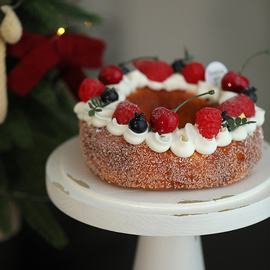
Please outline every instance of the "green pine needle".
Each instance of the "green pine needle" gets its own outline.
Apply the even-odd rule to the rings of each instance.
[[[90,22],[92,26],[98,26],[103,24],[103,19],[98,14],[90,13],[79,7],[66,1],[56,0],[36,1],[38,0],[24,0],[21,4],[17,10],[16,8],[16,12],[20,19],[23,25],[24,29],[30,32],[44,35],[47,34],[56,33],[59,27],[64,27],[68,30],[75,30],[78,25],[75,24],[75,22]]]
[[[11,206],[10,204],[11,202],[8,197],[5,197],[0,195],[0,231],[4,236],[8,236],[10,233],[12,228],[11,224]]]
[[[66,3],[63,1],[50,0],[49,2],[53,5],[55,9],[56,9],[64,15],[77,21],[83,22],[85,21],[89,22],[94,26],[98,26],[103,24],[103,20],[99,15],[91,13],[89,13],[82,9],[77,6]]]
[[[7,117],[4,123],[0,125],[0,230],[8,233],[10,229],[10,217],[9,201],[14,201],[19,208],[22,216],[27,221],[29,225],[54,246],[58,248],[64,247],[68,241],[66,235],[45,204],[47,200],[45,182],[45,166],[48,156],[59,144],[78,133],[78,121],[73,109],[76,101],[65,85],[61,81],[59,74],[51,70],[42,78],[37,86],[26,96],[22,98],[10,91],[8,99],[10,104]],[[29,32],[44,35],[55,33],[59,27],[68,28],[73,21],[87,21],[94,25],[102,24],[102,19],[98,15],[87,12],[63,0],[48,0],[44,1],[30,0],[24,0],[16,7],[16,12],[25,30]],[[8,70],[12,69],[17,62],[8,55],[6,59]]]
[[[47,1],[26,0],[28,1],[23,1],[21,6],[22,10],[21,16],[22,15],[25,19],[27,26],[31,27],[30,23],[32,25],[34,20],[38,24],[34,26],[36,27],[39,25],[43,25],[47,31],[54,32],[56,32],[58,28],[64,25],[65,25],[65,19],[61,13],[61,11],[56,8],[51,2],[52,1],[45,0]],[[33,18],[30,21],[29,18]],[[28,21],[27,19],[28,16]]]
[[[11,231],[11,207],[10,202],[11,202],[9,197],[1,195],[2,194],[7,194],[8,184],[8,180],[6,175],[5,168],[0,156],[0,231],[3,235],[8,236],[8,235]]]
[[[55,247],[60,249],[64,247],[69,243],[68,239],[66,235],[52,215],[46,205],[37,202],[33,202],[26,199],[22,199],[18,201],[22,212],[26,221],[32,228],[34,230],[40,234],[48,242]]]
[[[102,102],[100,97],[98,96],[97,96],[92,97],[94,98],[90,97],[90,102],[88,102],[88,104],[91,110],[89,110],[89,113],[88,113],[90,117],[93,117],[95,114],[95,112],[100,112],[102,111],[101,107],[102,108],[106,106],[112,102],[108,102],[104,103]]]

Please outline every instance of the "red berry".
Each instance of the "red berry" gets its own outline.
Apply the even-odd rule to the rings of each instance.
[[[149,59],[140,59],[133,61],[133,65],[140,71],[144,74],[145,74],[148,79],[153,81],[162,82],[165,80],[174,73],[173,68],[168,63],[161,61],[157,61]]]
[[[222,121],[221,111],[215,108],[205,107],[196,113],[196,123],[200,134],[204,137],[208,139],[216,138],[218,134],[221,127]]]
[[[221,83],[222,89],[226,91],[230,91],[238,93],[242,93],[249,84],[249,80],[245,77],[238,73],[233,71],[230,71],[226,73],[222,79]]]
[[[140,114],[142,113],[138,106],[128,101],[123,101],[118,104],[114,113],[111,119],[116,118],[118,124],[124,124],[122,125],[128,124],[129,120],[134,117],[135,112],[139,112],[137,113]]]
[[[233,97],[220,104],[217,109],[219,109],[221,111],[226,111],[227,109],[227,115],[234,117],[239,117],[243,112],[247,118],[249,118],[255,116],[255,106],[253,102],[247,95],[243,94],[239,94],[239,95]]]
[[[165,134],[172,133],[177,127],[179,123],[179,118],[177,114],[171,110],[168,109],[163,107],[157,107],[152,113],[151,115],[150,122],[151,127],[153,132],[158,132],[160,135]]]
[[[188,83],[197,84],[199,80],[200,81],[204,81],[205,79],[205,70],[204,66],[200,63],[196,62],[192,62],[188,64],[181,70],[181,73],[184,77],[185,79]]]
[[[104,85],[99,81],[95,79],[91,79],[88,78],[84,79],[79,88],[78,94],[80,99],[85,102],[87,102],[90,98],[91,96],[92,98],[95,96],[100,96],[106,87],[105,85]]]
[[[123,77],[123,73],[121,69],[117,66],[113,65],[108,65],[103,67],[102,67],[99,74],[98,78],[103,84],[107,85],[111,84],[115,84],[119,83],[122,79]]]

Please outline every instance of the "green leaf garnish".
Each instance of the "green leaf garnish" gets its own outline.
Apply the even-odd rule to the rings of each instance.
[[[95,112],[100,112],[102,111],[101,107],[102,108],[106,106],[111,103],[111,101],[104,103],[106,102],[102,102],[101,98],[98,96],[97,96],[92,97],[94,98],[90,97],[90,102],[88,102],[88,104],[90,108],[89,112],[88,113],[89,116],[92,117],[95,115]]]
[[[238,118],[234,118],[236,119],[234,120],[236,125],[238,126],[242,123],[242,119],[240,117],[236,117]]]
[[[230,119],[222,123],[222,127],[223,127],[227,128],[229,132],[232,131],[241,126],[248,124],[256,123],[256,121],[247,121],[247,118],[242,118],[238,117],[234,119]]]
[[[245,118],[242,119],[242,124],[246,124],[247,123],[247,119]],[[255,121],[254,120],[254,122],[255,122]]]

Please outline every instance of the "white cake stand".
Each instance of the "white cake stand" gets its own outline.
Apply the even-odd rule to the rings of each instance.
[[[119,187],[101,180],[89,171],[82,160],[82,155],[77,137],[66,142],[57,148],[48,159],[46,167],[46,183],[48,193],[53,203],[62,211],[73,218],[85,223],[99,228],[122,233],[140,235],[135,259],[134,270],[158,270],[171,269],[200,270],[204,269],[204,263],[200,237],[202,235],[224,232],[245,227],[266,219],[270,216],[270,146],[265,141],[263,149],[263,158],[252,174],[244,180],[226,187],[191,191],[187,190],[167,191],[139,190]]]

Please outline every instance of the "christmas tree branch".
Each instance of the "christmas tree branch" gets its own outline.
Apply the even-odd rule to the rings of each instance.
[[[42,25],[45,26],[47,31],[52,32],[56,32],[58,28],[64,25],[65,24],[65,20],[60,10],[58,10],[52,5],[50,1],[44,1],[28,0],[23,2],[21,6],[19,7],[18,12],[21,11],[19,14],[20,14],[20,18],[24,26],[25,23],[26,25],[27,26],[33,28],[37,26],[38,25]],[[37,24],[33,26],[33,20]]]
[[[54,218],[45,204],[36,202],[33,202],[26,199],[22,199],[18,200],[19,206],[27,223],[38,233],[48,242],[55,247],[60,249],[67,245],[69,241],[66,235],[58,223]]]
[[[93,13],[89,13],[82,9],[77,6],[68,4],[63,1],[52,0],[48,1],[58,10],[64,15],[65,15],[75,20],[82,22],[86,21],[90,23],[94,26],[99,26],[103,24],[103,18],[98,15]]]
[[[10,233],[11,229],[11,219],[10,202],[8,197],[1,197],[0,195],[0,232],[1,230],[2,234],[7,235]],[[5,167],[0,157],[0,192],[5,192],[6,189],[7,191],[8,185],[8,180],[5,171]]]

